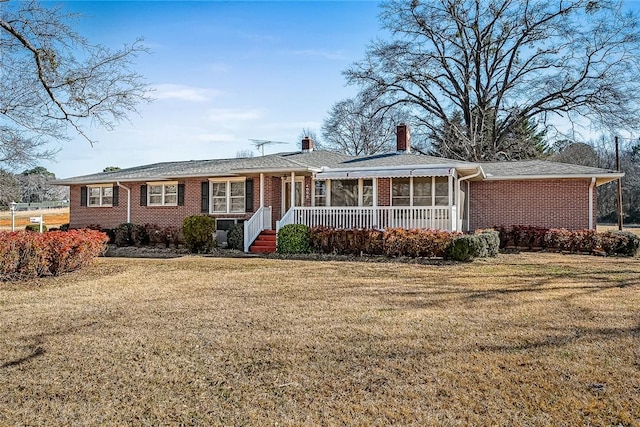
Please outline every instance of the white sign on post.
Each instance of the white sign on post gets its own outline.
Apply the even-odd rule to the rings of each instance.
[[[44,232],[43,231],[43,217],[42,215],[38,217],[30,217],[30,223],[39,223],[40,225],[40,233]]]

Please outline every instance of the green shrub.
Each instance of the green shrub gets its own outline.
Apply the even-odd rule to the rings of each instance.
[[[227,235],[227,244],[228,248],[243,251],[244,249],[244,224],[235,224],[228,230]]]
[[[193,253],[206,253],[211,251],[216,245],[216,241],[214,236],[216,231],[216,223],[214,218],[212,217],[201,215],[195,215],[184,218],[182,229],[183,238],[188,249]]]
[[[308,226],[300,224],[291,224],[283,226],[278,232],[277,241],[277,253],[288,254],[309,253],[311,249],[310,242],[310,230]]]
[[[453,239],[447,251],[447,258],[457,261],[466,262],[470,261],[478,257],[481,252],[482,243],[480,239],[477,235],[462,235]]]
[[[495,257],[498,255],[500,247],[500,232],[493,230],[483,230],[475,234],[480,241],[481,245],[480,251],[478,255],[479,258],[491,257]]]
[[[40,230],[40,224],[28,224],[25,228],[26,231],[33,232],[39,232]],[[42,225],[42,231],[45,232],[47,231],[47,226],[43,224]]]
[[[131,223],[124,223],[121,224],[113,230],[114,235],[113,240],[116,245],[120,247],[129,246],[138,246],[148,244],[149,240],[148,234],[143,226]]]
[[[65,223],[67,224],[62,224],[59,229],[61,231],[69,231],[69,223]]]

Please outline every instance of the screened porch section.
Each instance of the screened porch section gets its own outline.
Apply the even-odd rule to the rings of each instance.
[[[424,170],[408,170],[384,171],[386,177],[375,177],[373,172],[343,172],[317,173],[312,182],[311,194],[312,206],[294,206],[287,211],[278,223],[277,229],[288,224],[303,224],[309,226],[324,226],[342,229],[359,228],[370,228],[381,229],[390,228],[423,229],[427,228],[453,231],[462,229],[463,216],[457,206],[464,206],[464,197],[466,186],[461,187],[454,169]]]

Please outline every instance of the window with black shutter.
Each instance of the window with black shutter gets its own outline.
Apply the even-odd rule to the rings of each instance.
[[[147,206],[147,185],[141,185],[140,188],[140,206]]]
[[[254,205],[253,186],[254,181],[252,179],[248,179],[245,184],[245,202],[246,212],[253,212],[254,210],[253,203]]]
[[[201,183],[201,212],[204,213],[208,213],[209,211],[209,183],[210,182],[206,181]]]
[[[116,185],[117,186],[113,186],[112,193],[112,206],[118,206],[119,200],[119,187]]]
[[[87,206],[87,188],[86,186],[82,186],[80,189],[80,206]]]
[[[178,184],[177,193],[177,202],[178,206],[182,206],[184,205],[185,185],[183,184]]]

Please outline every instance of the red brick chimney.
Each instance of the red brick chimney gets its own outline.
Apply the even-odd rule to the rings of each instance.
[[[409,127],[404,123],[402,123],[397,126],[397,152],[405,152],[410,153],[410,134]]]
[[[305,152],[309,152],[313,151],[314,147],[314,140],[307,136],[302,139],[302,151]]]

